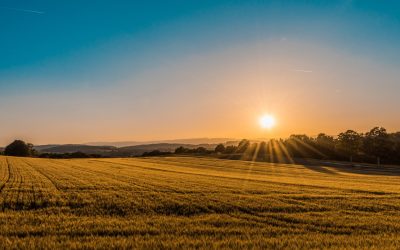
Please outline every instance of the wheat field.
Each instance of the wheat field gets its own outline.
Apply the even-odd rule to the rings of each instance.
[[[133,158],[113,159],[80,159],[60,160],[6,157],[0,158],[0,244],[2,248],[87,249],[93,248],[108,249],[112,248],[177,249],[197,248],[202,249],[237,249],[348,248],[400,249],[400,169],[394,167],[372,168],[354,167],[348,168],[275,164],[193,157]]]

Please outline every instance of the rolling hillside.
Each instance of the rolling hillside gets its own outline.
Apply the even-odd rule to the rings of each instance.
[[[232,248],[239,249],[270,248],[276,249],[309,248],[355,248],[398,249],[400,245],[400,172],[398,168],[353,168],[260,163],[204,158],[182,157],[148,158],[58,160],[8,157],[2,156],[0,160],[0,241],[3,248],[96,248],[108,249],[112,248],[179,249],[195,248],[210,249]]]
[[[173,144],[189,144],[193,145],[206,144],[212,144],[225,143],[229,141],[234,141],[237,145],[238,141],[236,138],[236,140],[231,138],[189,138],[187,139],[178,139],[166,140],[144,141],[124,141],[110,142],[106,141],[98,142],[92,142],[84,143],[85,145],[98,146],[103,146],[105,145],[119,147],[125,147],[141,145],[158,144],[166,144],[164,143]]]
[[[33,147],[39,151],[39,152],[44,153],[66,153],[81,152],[89,154],[101,154],[105,155],[117,150],[118,149],[112,146],[94,146],[75,144],[67,144],[65,145],[59,145],[37,146]]]
[[[39,151],[39,153],[68,153],[81,152],[87,154],[96,154],[104,156],[113,157],[141,156],[145,152],[149,152],[155,150],[167,152],[173,152],[177,147],[183,146],[187,148],[191,148],[204,147],[211,150],[215,148],[216,144],[201,144],[197,145],[189,144],[157,143],[159,144],[144,144],[132,146],[118,148],[113,146],[96,146],[77,144],[55,145],[49,145],[35,146],[35,149]]]

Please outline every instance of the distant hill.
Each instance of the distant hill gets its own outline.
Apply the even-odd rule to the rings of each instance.
[[[125,156],[136,156],[141,155],[145,152],[149,152],[154,150],[158,150],[164,152],[174,152],[176,148],[183,146],[183,147],[187,148],[191,148],[204,147],[207,149],[213,149],[215,148],[217,144],[199,144],[195,145],[191,144],[171,143],[159,143],[155,144],[150,144],[140,145],[125,147],[118,148],[118,152],[122,155]]]
[[[91,142],[83,143],[84,145],[97,146],[112,146],[120,148],[118,147],[134,146],[143,144],[147,144],[146,142],[132,141],[123,141],[113,142],[109,142],[103,141],[105,142]]]
[[[95,146],[76,144],[68,144],[64,145],[55,145],[53,146],[49,145],[35,146],[34,148],[40,152],[41,153],[67,153],[82,152],[88,154],[95,154],[108,155],[117,150],[117,148],[112,146]]]
[[[68,153],[81,152],[87,154],[98,154],[103,156],[116,157],[139,156],[146,152],[157,150],[165,152],[173,152],[177,148],[181,146],[188,148],[204,147],[207,149],[214,149],[217,144],[196,144],[168,143],[157,143],[153,144],[147,144],[131,146],[123,147],[118,148],[113,146],[97,146],[77,144],[55,145],[41,145],[33,147],[40,153]]]
[[[147,141],[130,141],[108,142],[93,142],[83,143],[84,145],[99,146],[105,146],[124,147],[141,145],[162,144],[166,144],[164,143],[173,144],[189,144],[193,145],[206,144],[214,144],[225,143],[229,141],[237,141],[236,139],[228,138],[192,138],[188,139],[177,139],[169,140]]]
[[[42,151],[48,149],[59,146],[62,146],[59,144],[49,144],[45,145],[36,145],[35,144],[34,149],[38,151]]]

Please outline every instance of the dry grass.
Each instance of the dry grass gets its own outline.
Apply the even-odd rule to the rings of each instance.
[[[103,248],[143,248],[147,249],[162,248],[204,248],[208,249],[233,248],[239,249],[248,248],[359,248],[400,249],[400,177],[396,169],[358,169],[243,162],[205,158],[175,157],[157,158],[58,160],[0,157],[0,246],[4,248]]]

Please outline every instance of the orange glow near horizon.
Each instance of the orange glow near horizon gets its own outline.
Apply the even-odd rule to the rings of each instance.
[[[365,132],[375,126],[383,126],[389,131],[397,131],[400,125],[396,108],[398,100],[395,89],[385,94],[373,83],[383,81],[395,87],[399,74],[397,68],[381,67],[374,62],[364,60],[352,55],[343,55],[331,49],[315,44],[285,41],[266,41],[262,44],[245,44],[199,55],[177,58],[174,64],[151,67],[146,71],[133,75],[128,75],[122,80],[109,85],[101,85],[95,88],[79,88],[68,91],[43,90],[19,96],[10,95],[0,98],[0,112],[2,116],[0,145],[6,145],[16,139],[21,139],[36,144],[52,144],[125,141],[151,141],[193,138],[265,139],[272,138],[286,138],[292,134],[305,134],[315,137],[320,131],[334,136],[348,129]],[[368,90],[375,95],[359,94],[359,85],[351,85],[352,82],[369,83]],[[378,100],[385,98],[386,102],[377,102],[372,105],[371,98]],[[265,112],[269,115],[260,117]]]

